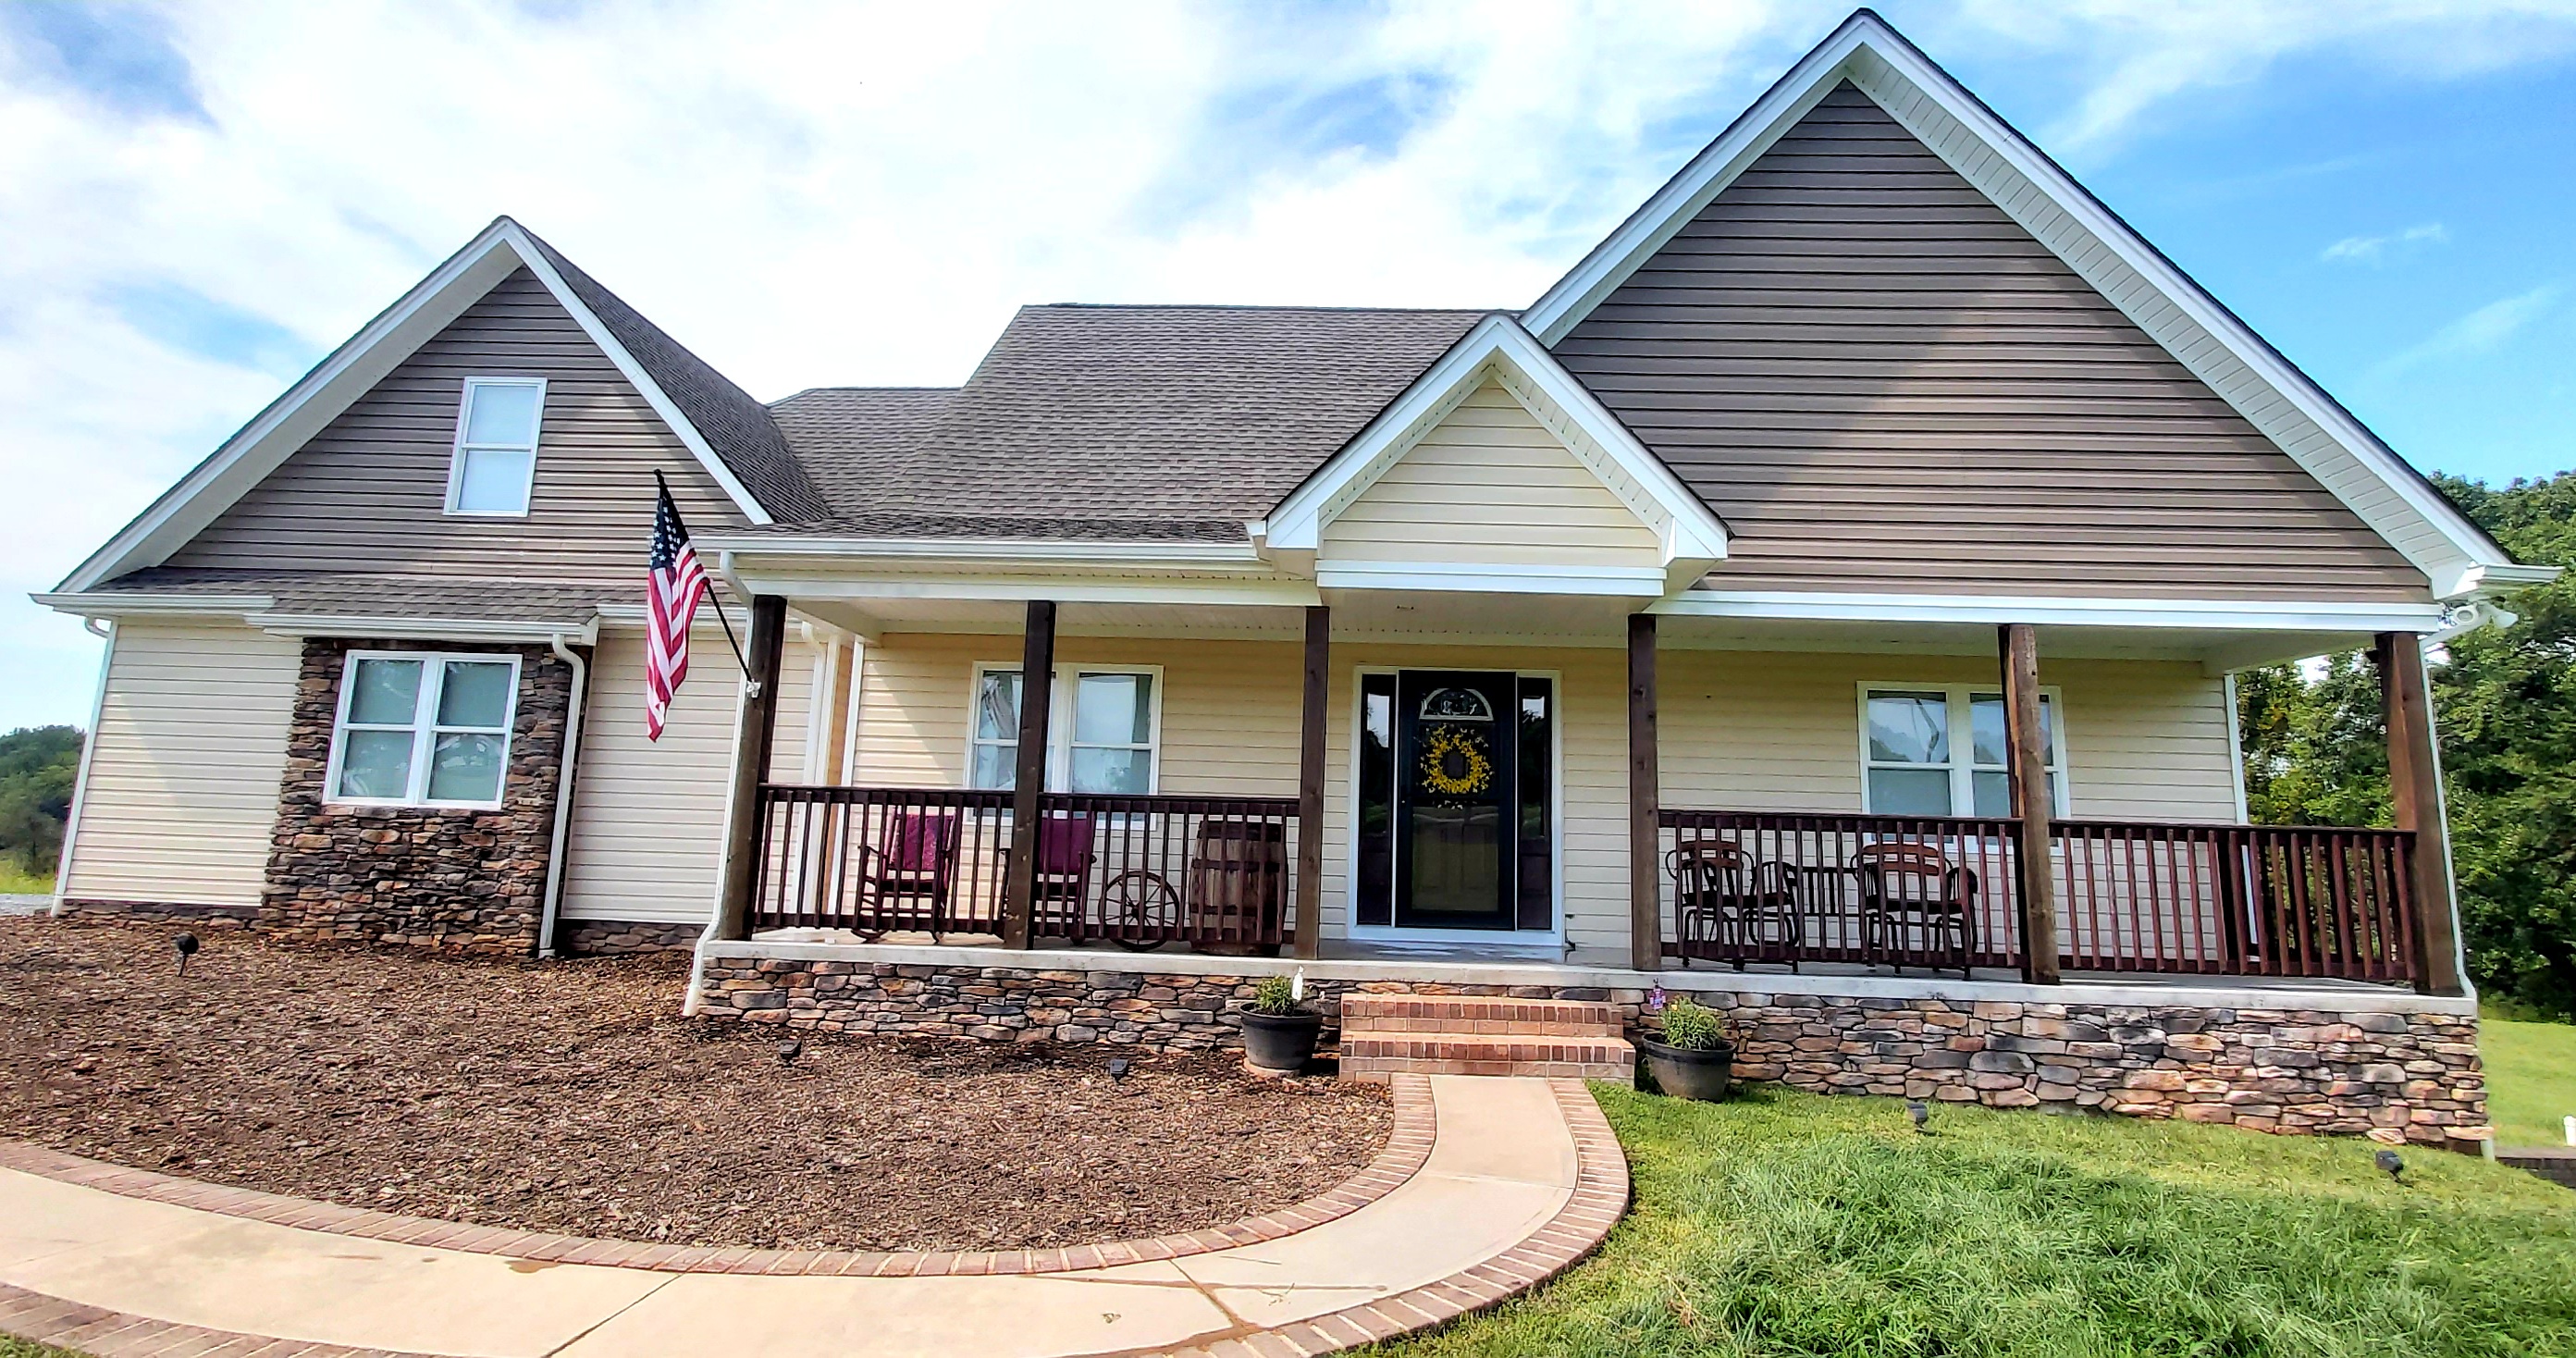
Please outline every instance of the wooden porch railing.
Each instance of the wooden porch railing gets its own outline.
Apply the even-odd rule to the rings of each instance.
[[[1045,794],[1040,799],[1032,935],[1040,940],[1104,941],[1143,951],[1177,941],[1199,951],[1242,953],[1275,950],[1291,935],[1297,799]],[[1007,865],[1016,827],[1007,791],[910,788],[819,787],[771,784],[761,787],[761,867],[751,923],[756,930],[802,927],[847,929],[871,939],[896,930],[934,935],[1001,933]]]
[[[2048,869],[2057,887],[2060,964],[2077,970],[2348,979],[2400,983],[2415,979],[2412,831],[2062,820],[2054,823]],[[1665,810],[1663,814],[1666,955],[1722,962],[1850,962],[1907,967],[2020,967],[2021,867],[2015,820]]]

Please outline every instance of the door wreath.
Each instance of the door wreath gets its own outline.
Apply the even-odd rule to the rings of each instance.
[[[1472,796],[1486,792],[1491,786],[1495,769],[1481,733],[1459,725],[1441,725],[1428,731],[1420,764],[1421,783],[1431,792],[1445,796]]]

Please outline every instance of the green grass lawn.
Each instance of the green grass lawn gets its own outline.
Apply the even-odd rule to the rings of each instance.
[[[2576,1354],[2576,1195],[2522,1172],[2442,1151],[2408,1150],[2403,1186],[2373,1168],[2374,1142],[2266,1136],[2221,1127],[1940,1107],[1926,1136],[1909,1129],[1900,1102],[1757,1088],[1724,1105],[1696,1105],[1595,1085],[1633,1167],[1634,1208],[1597,1255],[1540,1291],[1436,1335],[1383,1348],[1386,1355],[1861,1356],[1868,1358],[2161,1355],[2185,1358]]]
[[[2489,1111],[2501,1147],[2555,1147],[2565,1145],[2563,1118],[2576,1114],[2576,1025],[2481,1018],[2480,1052],[2489,1087]]]
[[[0,1358],[83,1358],[72,1351],[43,1345],[6,1335],[0,1335]]]
[[[51,894],[55,889],[55,879],[51,873],[31,874],[19,868],[15,863],[0,858],[0,894]],[[15,1358],[1,1349],[0,1358]]]

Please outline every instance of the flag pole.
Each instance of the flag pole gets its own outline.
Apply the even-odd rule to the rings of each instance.
[[[700,598],[715,605],[714,610],[733,650],[746,683],[753,683],[750,677],[752,671],[745,654],[731,627],[722,602],[716,595],[711,579],[702,580]],[[656,468],[653,473],[659,495],[664,502],[671,502],[674,523],[680,523],[682,537],[686,536],[685,524],[681,522],[675,501],[671,501],[670,491],[663,472]]]

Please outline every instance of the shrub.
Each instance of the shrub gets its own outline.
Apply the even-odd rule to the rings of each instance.
[[[1685,996],[1674,996],[1667,1000],[1663,1012],[1663,1042],[1672,1047],[1696,1050],[1708,1050],[1730,1045],[1727,1021],[1724,1015]]]

